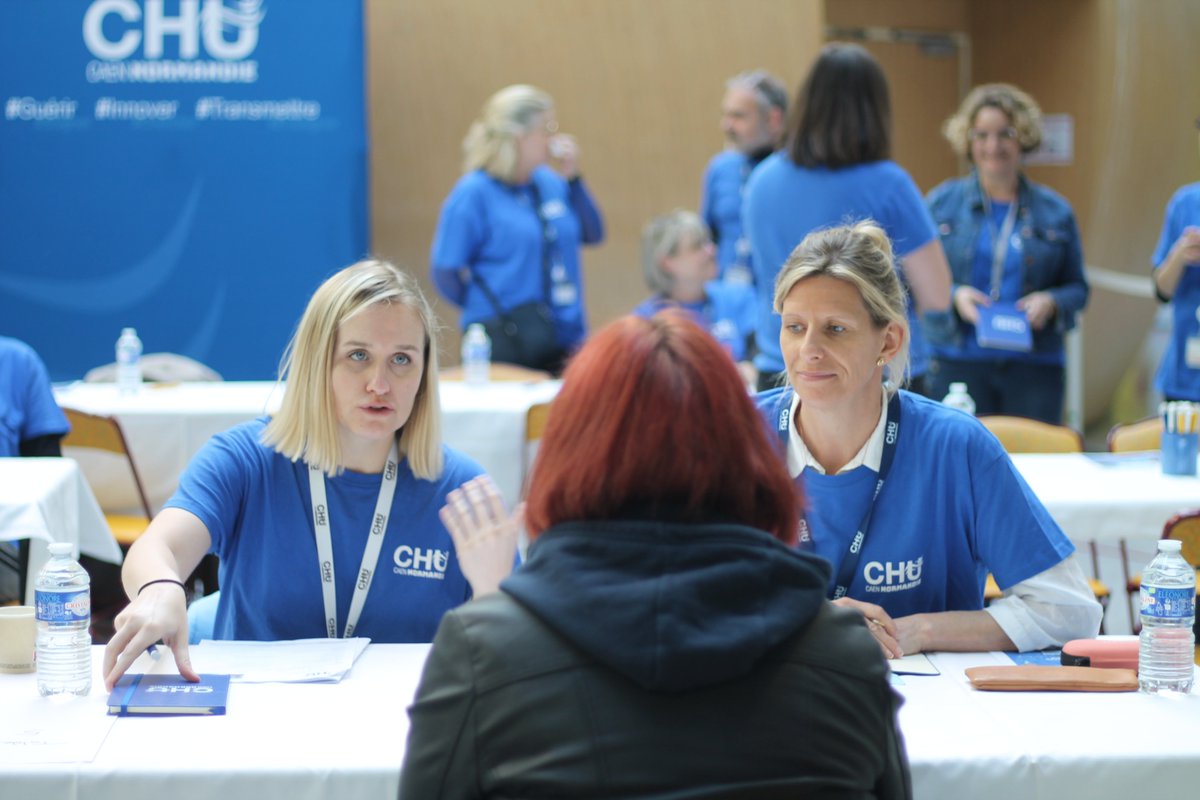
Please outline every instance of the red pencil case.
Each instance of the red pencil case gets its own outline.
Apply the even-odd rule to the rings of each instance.
[[[1138,639],[1118,640],[1096,639],[1077,639],[1066,643],[1062,648],[1060,660],[1062,665],[1104,668],[1127,668],[1136,671],[1138,667],[1139,643]]]

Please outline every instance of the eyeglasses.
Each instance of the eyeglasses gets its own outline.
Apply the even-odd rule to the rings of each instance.
[[[1010,126],[995,132],[987,131],[979,129],[972,129],[967,133],[971,142],[981,142],[986,140],[990,137],[997,139],[999,141],[1015,141],[1018,137],[1018,133],[1016,129]]]

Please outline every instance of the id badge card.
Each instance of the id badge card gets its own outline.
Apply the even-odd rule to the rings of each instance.
[[[1200,335],[1196,335],[1187,338],[1185,344],[1185,363],[1188,368],[1193,369],[1200,369]]]
[[[551,293],[551,301],[553,305],[562,307],[574,305],[577,301],[578,293],[576,286],[568,279],[565,267],[561,264],[556,264],[551,271],[552,282]]]

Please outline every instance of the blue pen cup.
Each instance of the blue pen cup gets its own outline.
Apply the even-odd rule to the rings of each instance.
[[[1161,455],[1162,473],[1169,475],[1180,475],[1195,476],[1197,472],[1197,457],[1200,450],[1200,433],[1175,433],[1163,431],[1161,439]]]

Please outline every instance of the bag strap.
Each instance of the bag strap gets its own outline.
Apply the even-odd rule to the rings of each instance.
[[[534,211],[542,233],[541,261],[542,277],[542,301],[548,301],[550,294],[551,250],[557,240],[557,232],[553,225],[543,214],[541,194],[535,179],[531,178],[530,189]],[[484,294],[498,316],[508,321],[510,311],[504,309],[496,295],[482,278],[473,268],[469,268],[471,278]]]

